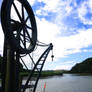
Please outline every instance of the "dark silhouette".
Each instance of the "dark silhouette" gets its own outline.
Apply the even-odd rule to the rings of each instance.
[[[0,56],[0,73],[1,71],[1,63],[3,59],[1,55]]]
[[[23,69],[23,65],[19,62],[20,66],[20,71],[22,72],[26,69]],[[1,72],[1,63],[3,59],[3,58],[0,54],[0,74]]]
[[[72,73],[92,73],[92,58],[89,58],[80,63],[78,63],[73,67],[72,68],[70,71]]]

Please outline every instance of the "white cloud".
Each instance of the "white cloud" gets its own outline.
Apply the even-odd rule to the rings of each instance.
[[[92,46],[92,39],[91,41],[92,37],[91,35],[92,33],[92,29],[87,29],[89,30],[79,30],[81,31],[77,34],[65,37],[60,37],[55,40],[56,43],[55,46],[56,44],[55,49],[55,55],[61,57],[63,57],[70,54],[81,52],[81,48],[86,48],[84,47]]]
[[[44,6],[40,6],[40,7],[37,11],[36,9],[36,13],[37,15],[48,16],[49,11],[51,13],[57,13],[59,9],[60,0],[54,0],[54,3],[53,0],[37,0],[41,3],[42,1],[44,4]]]
[[[65,0],[67,1],[59,0],[53,0],[55,1],[51,0],[38,0],[39,2],[43,2],[45,4],[42,8],[41,6],[37,11],[36,9],[36,14],[45,16],[46,15],[50,12],[53,13],[57,13],[57,16],[60,14],[64,15],[60,17],[67,16],[72,13],[72,11],[73,7],[71,5],[70,7],[70,2],[71,4],[72,0]]]
[[[1,25],[0,23],[0,54],[3,55],[3,48],[4,40],[4,36]]]
[[[90,9],[91,14],[92,12],[92,0],[88,0],[88,5]]]
[[[81,51],[83,52],[92,52],[92,50],[88,50],[84,49],[84,50]]]
[[[59,27],[55,24],[51,22],[49,22],[45,19],[44,18],[42,19],[38,19],[40,18],[36,17],[37,22],[38,34],[38,40],[39,40],[46,43],[54,42],[54,40],[59,33]]]
[[[28,0],[28,1],[32,7],[36,2],[36,0]]]
[[[66,62],[61,62],[60,64],[56,65],[57,66],[53,69],[56,70],[61,70],[65,69],[66,70],[70,70],[72,66],[73,67],[76,63],[76,61],[68,61]]]
[[[58,65],[53,69],[56,70],[65,70],[63,69],[67,70],[70,70],[73,65],[69,65],[65,64],[67,65]]]
[[[54,69],[55,70],[62,70],[60,69],[64,70],[62,69],[70,70],[76,63],[76,61],[66,61],[64,62],[60,62],[59,65],[58,63]],[[77,63],[81,63],[79,62],[77,61]]]
[[[56,12],[58,5],[60,1],[61,0],[53,0],[55,1],[51,0],[37,0],[40,2],[44,2],[45,3],[45,7],[44,5],[43,10],[47,11],[50,12],[48,11]]]
[[[65,36],[61,37],[63,36],[58,36],[59,33],[60,35],[60,31],[61,31],[59,27],[55,24],[51,22],[46,21],[48,20],[42,19],[37,18],[38,33],[38,37],[39,41],[46,42],[44,43],[48,43],[52,42],[54,45],[54,53],[56,58],[64,57],[70,54],[81,52],[81,48],[83,48],[87,47],[92,46],[92,40],[91,40],[92,38],[91,33],[92,35],[92,30],[91,28],[86,30],[87,29],[78,29],[78,32],[80,33],[73,35],[69,36]]]
[[[78,10],[78,15],[82,23],[90,25],[92,25],[92,16],[90,19],[85,16],[89,13],[92,13],[92,0],[90,0],[82,2],[81,6],[79,6],[77,10]]]
[[[58,7],[54,6],[53,8],[46,8],[47,12],[50,11],[52,12],[51,9],[54,9],[52,10],[56,9],[57,11],[57,15],[58,16],[54,17],[53,21],[54,19],[54,23],[51,23],[47,21],[44,18],[44,21],[39,19],[39,20],[38,27],[39,32],[43,33],[42,34],[40,35],[45,34],[41,39],[41,35],[40,38],[41,40],[47,42],[45,41],[46,40],[49,41],[51,40],[49,39],[53,39],[50,41],[53,42],[54,46],[55,44],[54,49],[56,57],[64,57],[65,55],[81,52],[81,50],[80,49],[85,47],[89,47],[87,46],[92,45],[91,36],[90,34],[92,33],[92,29],[85,30],[83,29],[76,29],[74,30],[78,30],[79,33],[77,34],[65,37],[58,37],[55,35],[61,34],[65,31],[63,30],[68,30],[65,32],[69,31],[69,29],[65,23],[63,21],[64,18],[73,12],[76,13],[77,13],[77,10],[73,11],[73,7],[70,6],[70,3],[73,1],[71,0],[67,1],[56,1],[59,2],[55,4],[59,6]],[[82,21],[86,23],[90,23],[90,20],[89,22],[86,18],[85,20],[85,15],[86,15],[88,11],[87,10],[87,5],[86,7],[87,2],[84,2],[80,7],[77,6],[75,2],[74,1],[74,5],[77,7],[78,7],[78,11],[79,17],[81,20]],[[51,0],[50,2],[47,0],[48,1],[39,0],[45,2],[48,7],[49,7],[50,4],[49,3],[53,1]],[[54,36],[53,34],[50,34],[50,37],[48,33],[49,33],[49,32],[53,33],[54,32]],[[44,29],[47,31],[43,31],[46,33],[44,33],[40,30],[44,30]],[[54,31],[51,31],[50,29],[54,29]],[[46,35],[47,34],[48,36],[48,38],[47,38]],[[40,23],[42,26],[39,25]],[[46,38],[45,40],[43,38]]]
[[[74,7],[68,6],[66,7],[65,8],[65,9],[67,13],[68,16],[71,12],[73,8]]]

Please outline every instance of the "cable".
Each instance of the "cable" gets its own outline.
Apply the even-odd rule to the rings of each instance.
[[[52,62],[54,57],[53,52],[53,48],[52,50],[52,56],[51,54]]]
[[[37,42],[37,46],[49,46],[49,44],[46,44],[42,42],[38,41]]]

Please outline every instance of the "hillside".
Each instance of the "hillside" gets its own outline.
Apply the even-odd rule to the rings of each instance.
[[[78,63],[73,67],[72,68],[70,71],[72,73],[92,73],[92,58],[89,58],[80,63]]]

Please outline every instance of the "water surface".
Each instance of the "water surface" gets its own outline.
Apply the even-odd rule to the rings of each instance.
[[[57,76],[41,79],[40,79],[38,84],[36,92],[43,92],[43,90],[45,82],[46,82],[46,87],[45,92],[92,92],[92,76],[80,76],[72,74],[65,74],[62,76]]]
[[[73,74],[63,74],[63,76],[57,76],[45,78],[39,80],[38,85],[36,91],[37,92],[43,92],[44,86],[45,82],[46,83],[46,87],[45,92],[92,92],[92,76],[81,76]],[[26,92],[33,92],[29,89],[27,89]],[[24,83],[26,80],[25,78]],[[0,85],[1,87],[1,83]]]

